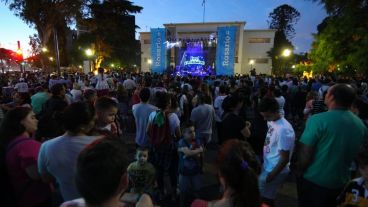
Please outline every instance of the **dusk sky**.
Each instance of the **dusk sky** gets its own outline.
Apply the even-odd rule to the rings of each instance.
[[[245,29],[268,29],[267,19],[269,14],[275,8],[283,4],[288,4],[297,9],[301,14],[300,20],[295,27],[296,34],[292,41],[296,49],[296,53],[309,51],[313,39],[312,34],[316,32],[317,25],[322,21],[326,14],[322,6],[309,0],[206,0],[206,9],[205,22],[236,21],[246,21]],[[136,15],[136,23],[140,28],[136,32],[147,31],[151,28],[163,27],[164,23],[183,23],[202,22],[203,14],[202,0],[133,0],[134,4],[144,7],[141,13]],[[0,5],[0,47],[12,49],[16,49],[16,41],[20,40],[23,48],[28,48],[29,35],[36,33],[35,29],[30,28],[10,11],[3,1]]]

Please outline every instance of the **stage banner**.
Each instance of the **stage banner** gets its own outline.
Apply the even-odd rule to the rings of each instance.
[[[218,27],[217,49],[216,52],[216,75],[233,75],[234,73],[234,68],[235,50],[236,34],[237,28],[236,26],[233,26],[229,27]]]
[[[166,68],[166,49],[165,45],[166,39],[166,30],[163,28],[159,28],[155,29],[151,29],[151,51],[152,65],[151,72],[156,73],[161,73],[165,72]]]

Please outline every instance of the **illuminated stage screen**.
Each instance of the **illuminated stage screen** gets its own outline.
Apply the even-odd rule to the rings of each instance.
[[[182,47],[177,48],[176,53],[176,66],[175,75],[184,76],[188,75],[197,76],[207,76],[215,74],[214,69],[215,51],[216,51],[215,47],[205,47],[202,41],[198,42],[190,42],[186,44]]]

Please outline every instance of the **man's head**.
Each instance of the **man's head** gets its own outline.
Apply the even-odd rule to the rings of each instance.
[[[258,108],[261,114],[267,122],[268,121],[275,121],[279,119],[280,118],[279,109],[279,105],[275,98],[268,97],[264,97],[260,103]]]
[[[326,105],[329,109],[338,108],[350,108],[356,96],[356,91],[351,85],[347,84],[336,84],[329,88],[324,101]]]
[[[128,187],[128,183],[126,171],[128,165],[126,149],[124,142],[119,139],[106,137],[108,138],[96,140],[85,148],[80,154],[77,161],[76,180],[76,185],[78,190],[89,206],[101,206],[108,201],[113,198],[120,195]]]
[[[95,104],[96,111],[97,115],[97,119],[99,123],[108,124],[110,124],[114,122],[118,111],[117,103],[112,99],[108,97],[102,97],[98,98]]]
[[[148,160],[149,152],[148,148],[140,147],[138,149],[137,147],[136,155],[136,159],[140,165],[144,165]]]
[[[139,96],[142,102],[146,103],[146,101],[147,103],[150,97],[150,89],[148,88],[144,88],[140,91]]]

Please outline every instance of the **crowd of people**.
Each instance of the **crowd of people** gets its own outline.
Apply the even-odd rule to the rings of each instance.
[[[53,206],[71,207],[86,206],[167,206],[167,197],[177,206],[205,207],[218,206],[248,207],[275,206],[277,192],[290,176],[296,178],[299,206],[327,207],[332,206],[368,206],[368,92],[367,81],[362,77],[349,78],[319,75],[313,78],[291,76],[275,77],[253,74],[249,75],[198,77],[191,76],[179,77],[147,73],[131,74],[106,72],[103,68],[98,68],[98,74],[63,74],[62,78],[54,74],[31,73],[6,75],[2,74],[0,83],[2,87],[0,110],[0,164],[1,182],[0,193],[4,206],[34,207]],[[217,151],[216,165],[220,196],[211,201],[203,199],[205,161],[210,148]],[[129,159],[127,139],[133,131],[136,155],[134,160]]]

